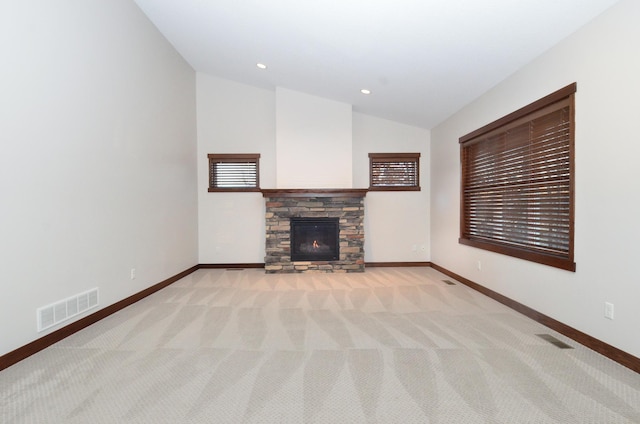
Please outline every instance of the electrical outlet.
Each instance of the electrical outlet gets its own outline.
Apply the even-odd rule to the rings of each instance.
[[[613,320],[614,318],[614,306],[612,303],[606,302],[605,303],[605,307],[604,314],[605,318],[607,318]]]
[[[136,278],[136,270],[137,269],[133,268],[130,271],[130,279],[133,280]]]
[[[482,264],[480,260],[478,260],[477,263],[477,269],[480,271],[482,268]]]

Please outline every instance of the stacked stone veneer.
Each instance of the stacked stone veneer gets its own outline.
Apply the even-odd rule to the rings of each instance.
[[[267,273],[344,272],[364,272],[364,197],[266,197],[266,246],[265,269]],[[340,255],[338,261],[301,261],[292,262],[290,258],[290,220],[293,217],[313,218],[324,217],[339,218],[339,241]]]

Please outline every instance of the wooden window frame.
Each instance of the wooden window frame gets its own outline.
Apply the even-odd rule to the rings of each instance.
[[[459,243],[575,272],[574,251],[575,110],[575,93],[578,85],[573,83],[514,112],[460,138],[461,165],[460,234]]]
[[[369,191],[420,191],[420,153],[369,153],[370,167],[369,165],[370,175],[370,182]],[[396,173],[389,178],[388,182],[381,181],[377,171],[379,167],[387,165],[391,166],[392,164],[399,165],[403,164],[411,166],[414,170],[413,175],[409,176],[411,180],[407,183],[402,181],[403,176]],[[395,176],[399,179],[394,180]]]
[[[260,192],[259,163],[260,154],[208,154],[209,168],[209,185],[208,192]],[[218,186],[216,182],[218,178],[216,174],[216,163],[226,163],[249,164],[255,165],[255,185],[247,186],[249,185],[225,186]]]

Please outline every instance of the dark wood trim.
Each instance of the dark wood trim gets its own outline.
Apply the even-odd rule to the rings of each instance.
[[[209,159],[213,159],[221,161],[227,161],[231,162],[242,161],[253,161],[259,159],[262,155],[258,153],[253,154],[209,154],[207,155]]]
[[[52,345],[77,332],[123,309],[164,288],[199,269],[199,265],[194,266],[150,287],[78,320],[4,355],[0,356],[0,371]]]
[[[476,248],[494,252],[505,255],[510,256],[569,271],[576,272],[576,263],[571,259],[552,255],[530,250],[509,246],[461,237],[457,240],[461,244]],[[569,239],[573,244],[573,236]],[[573,202],[570,203],[573,207]]]
[[[417,159],[421,157],[421,153],[417,152],[418,153],[368,153],[368,157],[373,159],[377,159],[383,162],[386,161],[395,161],[399,159],[403,160],[406,159]]]
[[[549,105],[568,97],[575,93],[577,90],[577,83],[574,82],[546,96],[503,117],[465,135],[459,138],[459,143],[462,144],[477,137],[509,123]]]
[[[214,192],[218,193],[219,192],[261,192],[261,190],[259,187],[241,188],[237,187],[229,188],[224,188],[209,187],[208,192],[214,193]]]
[[[266,267],[264,263],[232,263],[230,264],[200,264],[198,268],[207,269],[257,269]],[[364,267],[431,267],[431,262],[366,262]],[[325,264],[329,262],[321,262]],[[314,263],[318,263],[316,260]]]
[[[343,189],[262,189],[263,197],[269,198],[278,197],[299,197],[303,198],[316,197],[365,197],[369,189],[353,189],[345,188]]]
[[[257,269],[266,267],[264,263],[243,263],[221,264],[216,264],[210,263],[212,264],[200,264],[198,268],[207,269]]]
[[[430,267],[432,262],[365,262],[365,267],[423,267]]]
[[[560,333],[616,362],[640,374],[640,358],[623,351],[602,341],[565,324],[490,289],[465,278],[442,267],[432,262],[431,267],[483,294],[517,311],[539,323]]]
[[[200,264],[198,268],[207,269],[240,269],[244,268],[249,269],[257,269],[266,267],[264,263],[233,263],[229,264]],[[431,262],[366,262],[365,267],[431,267]]]
[[[419,185],[417,186],[370,186],[368,190],[371,191],[421,191],[421,187]]]

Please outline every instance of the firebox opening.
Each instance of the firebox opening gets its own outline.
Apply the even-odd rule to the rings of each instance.
[[[330,261],[339,259],[339,218],[291,218],[290,222],[291,232],[291,261]]]

